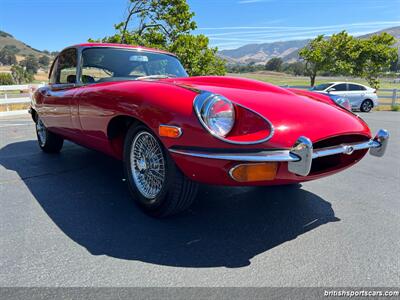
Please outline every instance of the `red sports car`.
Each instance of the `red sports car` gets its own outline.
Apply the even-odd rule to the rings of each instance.
[[[133,198],[146,213],[155,216],[166,216],[189,208],[195,197],[198,183],[239,186],[244,185],[267,185],[292,184],[320,178],[340,171],[354,164],[362,158],[370,148],[371,155],[380,156],[384,154],[389,135],[385,130],[380,130],[373,139],[368,126],[362,119],[334,102],[327,96],[307,91],[288,90],[265,83],[246,79],[225,77],[189,77],[175,55],[163,51],[126,45],[91,43],[68,47],[59,54],[52,65],[49,77],[50,83],[34,92],[30,111],[36,124],[38,143],[42,150],[49,153],[59,152],[65,139],[105,153],[123,161],[128,186]]]

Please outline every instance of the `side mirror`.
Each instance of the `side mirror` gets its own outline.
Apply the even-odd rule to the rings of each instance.
[[[336,90],[335,88],[330,88],[326,91],[329,93],[333,91],[337,91]]]

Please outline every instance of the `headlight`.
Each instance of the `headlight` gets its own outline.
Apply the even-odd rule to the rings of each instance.
[[[349,100],[345,98],[338,98],[336,101],[337,104],[346,109],[350,111],[351,111],[351,106]]]
[[[351,105],[348,99],[346,98],[335,95],[330,95],[330,97],[335,103],[344,108],[350,111],[351,111]]]
[[[211,134],[216,135],[220,137],[225,137],[232,129],[234,125],[235,119],[235,110],[233,105],[231,101],[224,97],[219,95],[212,94],[208,97],[201,103],[195,103],[195,107],[200,120],[205,127],[209,130]]]

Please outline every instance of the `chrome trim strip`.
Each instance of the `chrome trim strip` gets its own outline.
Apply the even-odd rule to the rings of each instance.
[[[173,153],[195,157],[211,159],[228,160],[232,161],[255,162],[281,162],[298,161],[301,159],[299,157],[293,154],[288,150],[269,150],[252,153],[219,153],[205,152],[186,150],[169,149],[169,151]]]
[[[206,91],[203,91],[194,98],[193,107],[198,119],[201,124],[206,130],[209,133],[216,138],[224,142],[232,144],[243,145],[250,145],[262,143],[267,141],[273,137],[274,133],[274,128],[271,122],[266,118],[257,112],[249,108],[235,102],[229,99],[233,104],[241,107],[259,116],[269,125],[270,129],[270,134],[266,137],[262,139],[254,141],[248,142],[232,141],[218,135],[212,132],[207,126],[203,120],[201,116],[201,110],[203,106],[210,97],[217,96],[222,96]]]
[[[378,142],[374,140],[368,140],[370,141],[360,143],[356,143],[342,144],[337,146],[329,147],[324,148],[316,150],[313,152],[312,157],[314,159],[320,157],[328,156],[338,154],[345,154],[350,155],[355,151],[365,149],[373,148],[377,148],[381,146],[382,145]]]
[[[375,138],[365,142],[358,142],[317,149],[313,149],[312,141],[305,137],[300,137],[295,144],[290,150],[264,150],[252,153],[228,153],[230,152],[221,153],[201,151],[183,150],[170,148],[169,151],[173,153],[195,157],[210,159],[215,159],[242,162],[288,162],[288,168],[290,172],[303,176],[307,176],[311,170],[312,160],[321,157],[339,154],[345,154],[350,155],[355,151],[366,149],[370,149],[372,155],[380,157],[384,155],[389,139],[389,134],[386,130],[380,129]]]

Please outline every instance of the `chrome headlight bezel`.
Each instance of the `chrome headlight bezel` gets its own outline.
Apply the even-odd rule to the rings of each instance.
[[[235,123],[235,109],[233,104],[230,100],[223,96],[209,93],[204,95],[203,97],[196,97],[194,104],[194,108],[196,112],[198,118],[200,122],[207,131],[214,136],[220,138],[226,137],[233,128]],[[227,113],[225,113],[225,116],[214,116],[219,113],[213,115],[213,109],[218,105],[227,105],[228,109]]]

